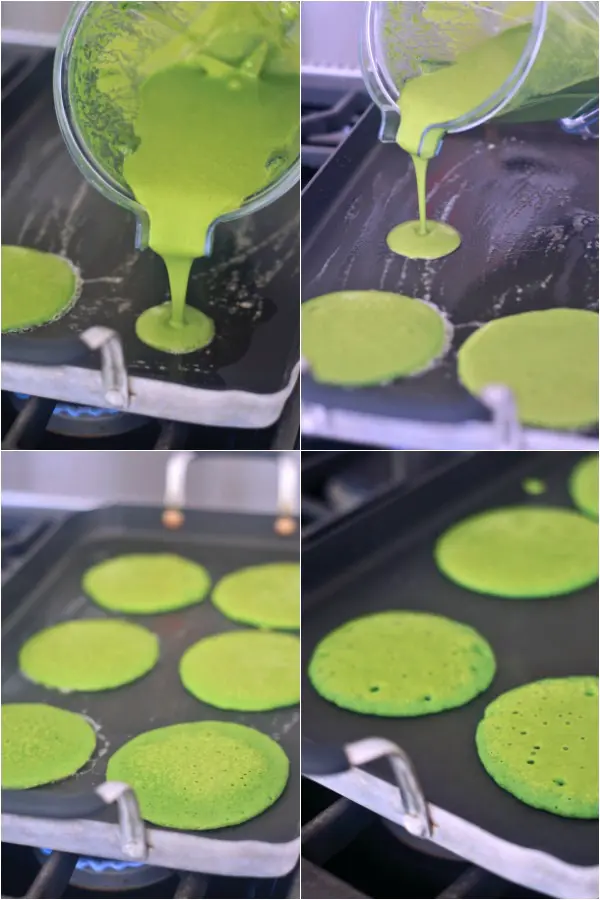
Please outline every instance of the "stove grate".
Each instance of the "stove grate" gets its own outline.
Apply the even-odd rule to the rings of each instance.
[[[331,88],[327,89],[312,88],[303,90],[301,110],[301,145],[302,187],[304,187],[320,167],[325,164],[369,105],[370,101],[366,94],[357,91],[343,92]]]
[[[540,894],[529,891],[464,861],[444,859],[404,843],[401,837],[391,833],[383,822],[374,813],[311,782],[303,779],[303,810],[309,809],[309,817],[302,826],[301,893],[306,900],[363,900],[382,897],[431,898],[454,898],[458,900],[475,900],[541,898]]]
[[[276,879],[242,878],[211,876],[201,873],[160,870],[150,866],[129,867],[123,872],[116,871],[116,864],[109,861],[82,859],[75,855],[59,851],[44,854],[27,847],[2,843],[2,885],[0,898],[8,900],[15,898],[60,898],[126,897],[132,900],[136,898],[184,898],[201,900],[227,900],[232,897],[238,900],[299,898],[299,878],[297,869],[284,877]],[[79,881],[85,869],[85,883]],[[106,877],[108,871],[113,875],[112,881]],[[149,874],[144,882],[145,871]]]
[[[299,389],[298,384],[285,404],[279,420],[268,429],[242,429],[209,427],[162,419],[147,418],[117,411],[96,409],[65,404],[53,399],[16,395],[2,391],[2,417],[3,425],[2,450],[65,449],[132,449],[165,450],[193,449],[216,450],[252,450],[256,449],[287,450],[299,447]]]

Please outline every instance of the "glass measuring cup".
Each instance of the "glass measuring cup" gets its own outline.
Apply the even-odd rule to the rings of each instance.
[[[214,2],[84,2],[75,4],[61,34],[54,65],[54,96],[59,126],[71,156],[87,180],[107,198],[136,214],[136,245],[140,250],[148,246],[149,218],[145,208],[137,202],[123,174],[124,159],[138,146],[133,124],[139,109],[141,87],[145,80],[160,69],[177,62],[202,65],[218,74],[237,67],[247,75],[272,74],[299,75],[299,4],[292,2],[240,3],[232,15],[233,4]],[[244,201],[242,206],[217,218],[207,233],[205,253],[210,255],[216,224],[248,216],[278,199],[300,179],[299,141],[291,140],[286,147],[273,147],[266,185]]]
[[[598,108],[598,3],[592,2],[464,2],[385,2],[370,0],[367,7],[361,43],[361,66],[366,87],[383,114],[379,140],[395,142],[402,112],[402,89],[409,79],[436,71],[455,62],[459,55],[510,28],[521,27],[528,29],[523,51],[510,76],[480,105],[453,120],[431,125],[422,135],[419,153],[429,145],[428,157],[439,150],[441,134],[465,131],[497,116],[520,122],[559,120],[565,130],[587,136],[597,136]]]

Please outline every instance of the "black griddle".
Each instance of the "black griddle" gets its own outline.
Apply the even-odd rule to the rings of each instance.
[[[568,820],[527,806],[497,786],[486,773],[478,759],[474,741],[475,730],[490,700],[515,686],[546,677],[593,674],[598,672],[598,585],[561,598],[524,601],[484,597],[455,585],[439,573],[432,558],[435,539],[455,521],[480,510],[517,503],[573,507],[567,491],[567,477],[581,455],[572,453],[487,453],[476,454],[448,468],[441,476],[423,480],[411,493],[396,489],[303,542],[302,567],[303,626],[302,737],[307,743],[304,771],[317,775],[321,759],[325,775],[331,751],[365,737],[388,738],[406,751],[413,762],[427,801],[513,844],[540,851],[577,866],[598,865],[598,821]],[[490,688],[464,708],[411,720],[358,715],[332,705],[318,695],[305,673],[316,644],[331,630],[357,616],[389,609],[413,609],[442,614],[473,626],[489,640],[497,658],[497,673]],[[521,487],[525,476],[541,477],[549,488],[543,496],[531,497]],[[393,783],[391,772],[383,762],[366,766],[373,775]]]
[[[598,144],[562,134],[558,125],[487,127],[447,137],[428,174],[428,216],[449,221],[463,236],[462,246],[453,254],[439,261],[411,261],[390,252],[385,238],[394,225],[417,216],[416,186],[410,158],[395,145],[378,142],[379,110],[373,105],[302,193],[302,301],[334,291],[376,289],[406,294],[439,305],[455,328],[453,343],[443,358],[428,372],[383,386],[349,389],[320,384],[303,372],[303,402],[382,417],[451,423],[489,419],[489,412],[459,384],[456,374],[456,350],[478,326],[498,317],[552,307],[598,308]]]
[[[216,337],[205,350],[176,357],[147,347],[135,337],[135,320],[146,308],[168,300],[168,283],[163,261],[150,250],[135,251],[135,217],[103,197],[86,182],[71,159],[58,129],[49,76],[41,66],[35,72],[39,80],[35,99],[2,136],[2,242],[66,255],[79,269],[84,280],[82,294],[73,308],[60,320],[25,333],[2,335],[3,359],[40,365],[73,363],[88,368],[99,368],[98,356],[89,352],[78,338],[89,327],[99,325],[115,329],[122,339],[128,374],[201,389],[245,391],[256,394],[274,394],[287,386],[299,357],[298,299],[299,295],[299,191],[294,188],[259,213],[217,227],[212,257],[195,260],[187,300],[215,319]]]
[[[152,673],[133,684],[108,692],[63,694],[31,684],[18,672],[18,649],[36,631],[67,619],[105,616],[104,612],[81,593],[81,577],[88,567],[104,559],[123,553],[172,551],[206,565],[215,584],[224,574],[248,565],[298,559],[298,537],[280,538],[273,532],[273,517],[188,511],[183,528],[176,532],[165,531],[161,523],[161,510],[149,507],[111,507],[74,515],[58,526],[47,540],[29,555],[16,573],[3,586],[2,615],[2,702],[45,702],[88,716],[101,727],[93,761],[74,777],[40,789],[10,793],[10,813],[22,796],[24,815],[31,814],[29,795],[45,796],[60,817],[61,804],[68,811],[69,799],[88,794],[105,781],[106,761],[121,745],[141,732],[184,721],[217,720],[247,724],[277,739],[290,759],[290,780],[281,798],[263,814],[241,825],[196,834],[201,837],[238,842],[250,840],[275,845],[296,840],[299,834],[299,711],[297,707],[262,713],[238,713],[219,710],[196,700],[180,684],[177,665],[185,649],[205,635],[240,628],[221,614],[208,599],[189,609],[161,615],[123,618],[144,624],[160,637],[160,660]],[[92,817],[104,821],[117,821],[111,808]]]

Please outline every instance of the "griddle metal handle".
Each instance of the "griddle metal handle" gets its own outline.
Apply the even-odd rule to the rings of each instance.
[[[360,767],[379,759],[388,759],[398,788],[404,827],[414,836],[431,839],[433,831],[428,806],[414,767],[409,757],[399,746],[388,740],[380,738],[367,738],[341,747],[325,746],[302,740],[302,773],[309,776],[322,776],[340,774],[352,767]]]
[[[126,409],[129,405],[129,389],[127,371],[121,339],[116,331],[102,326],[93,326],[81,334],[81,341],[91,350],[100,351],[101,359],[102,380],[106,402],[111,408]]]
[[[512,392],[506,385],[496,384],[489,384],[482,390],[480,398],[491,414],[494,433],[494,447],[499,450],[512,451],[524,449],[524,437],[518,414],[516,402]]]
[[[275,532],[282,536],[289,536],[297,530],[298,522],[295,512],[298,506],[300,491],[300,470],[298,456],[293,452],[289,453],[281,452],[277,458],[277,515],[274,525]]]
[[[120,782],[106,782],[92,791],[58,799],[53,794],[40,790],[2,790],[2,813],[35,818],[64,819],[75,819],[88,818],[97,814],[113,803],[117,803],[122,851],[127,858],[138,861],[145,860],[148,852],[144,825],[140,815],[138,804],[134,793],[128,785]]]
[[[111,408],[126,409],[129,405],[129,388],[127,372],[121,338],[114,330],[101,326],[93,326],[80,334],[70,337],[53,339],[29,338],[25,335],[9,334],[2,335],[2,353],[5,360],[41,366],[53,366],[72,365],[85,359],[92,352],[99,351],[101,360],[101,374],[106,404]]]

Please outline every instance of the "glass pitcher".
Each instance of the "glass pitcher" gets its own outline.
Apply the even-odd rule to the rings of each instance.
[[[379,138],[384,142],[395,142],[402,112],[402,89],[409,79],[430,73],[455,62],[459,55],[508,29],[521,26],[529,29],[522,53],[509,78],[480,105],[454,120],[433,125],[421,137],[421,148],[428,132],[451,133],[465,131],[495,117],[515,122],[525,122],[558,120],[566,131],[586,136],[597,136],[598,110],[598,2],[465,2],[458,0],[451,2],[380,2],[372,0],[367,5],[361,44],[361,66],[366,87],[383,114]]]
[[[124,158],[138,146],[133,124],[139,109],[141,87],[146,79],[159,70],[177,62],[200,62],[208,70],[225,71],[230,67],[242,67],[248,73],[299,75],[299,3],[293,2],[225,3],[221,2],[76,2],[61,34],[54,65],[54,97],[59,125],[71,156],[87,180],[107,198],[137,215],[136,246],[142,250],[148,245],[149,221],[146,210],[137,202],[123,174]],[[204,252],[210,253],[216,223],[241,218],[269,205],[300,179],[299,140],[291,140],[289,146],[276,148],[268,166],[268,183],[244,202],[241,208],[219,217],[209,228]]]

